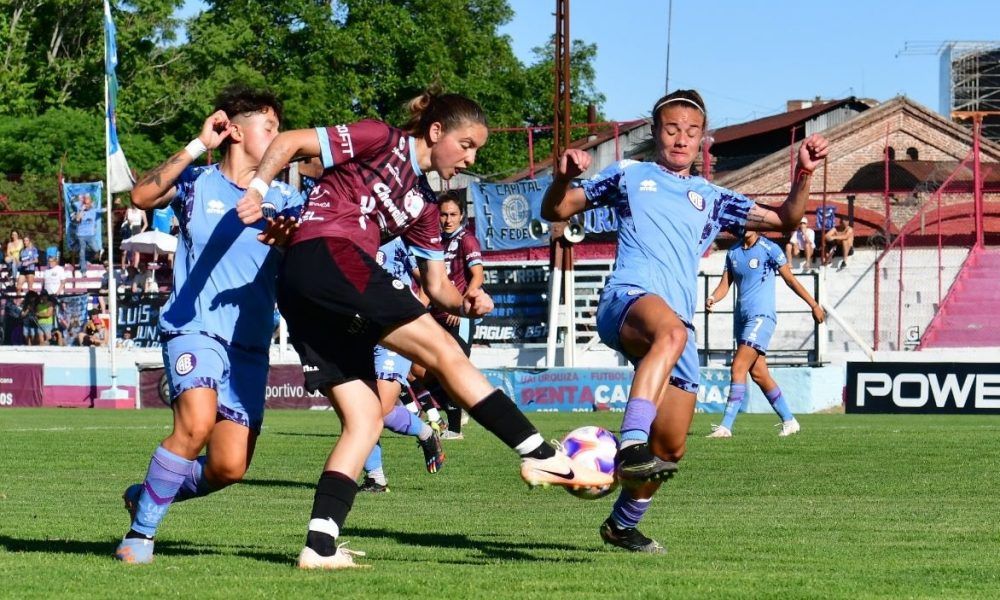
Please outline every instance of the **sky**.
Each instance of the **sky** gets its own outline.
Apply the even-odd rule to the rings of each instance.
[[[672,12],[667,10],[671,0],[570,0],[570,37],[597,44],[597,87],[607,98],[602,112],[610,120],[630,120],[648,115],[654,101],[663,95],[667,82],[668,12],[671,12],[669,89],[694,88],[706,99],[711,129],[783,112],[788,99],[841,99],[852,95],[884,101],[903,94],[933,110],[940,110],[938,48],[946,41],[997,41],[1000,45],[1000,0],[965,0],[955,3],[938,0],[840,0],[836,2],[810,2],[806,0],[673,0]],[[555,30],[555,0],[508,0],[516,15],[500,32],[509,35],[516,55],[526,64],[533,60],[532,48],[543,45]],[[201,4],[196,0],[189,0],[183,12],[190,15]]]

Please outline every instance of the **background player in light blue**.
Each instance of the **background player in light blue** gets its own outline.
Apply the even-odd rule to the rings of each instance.
[[[376,345],[374,355],[377,392],[382,405],[384,428],[399,434],[417,437],[418,446],[423,450],[426,470],[431,474],[439,472],[446,459],[438,434],[428,424],[402,406],[398,401],[412,364],[409,359],[380,345]],[[375,258],[377,263],[416,294],[412,274],[416,268],[416,262],[401,238],[396,238],[380,246]],[[388,491],[388,483],[384,472],[381,445],[379,441],[364,463],[364,477],[358,491],[380,493]]]
[[[282,106],[273,94],[235,85],[223,91],[216,102],[216,112],[206,119],[198,137],[144,177],[132,191],[132,202],[143,210],[170,203],[182,226],[174,267],[172,292],[160,315],[161,341],[173,408],[173,431],[154,452],[144,482],[128,487],[123,497],[132,517],[131,527],[116,551],[116,559],[131,563],[147,563],[153,560],[153,538],[172,501],[202,496],[241,480],[250,464],[262,424],[277,273],[280,257],[278,250],[259,242],[265,226],[271,238],[280,241],[301,205],[301,194],[284,184],[274,183],[264,198],[272,218],[248,227],[236,216],[235,207],[255,173],[260,159],[271,140],[278,134]],[[219,164],[194,169],[190,166],[206,149],[220,148],[223,157]],[[211,448],[206,455],[198,456],[207,445]]]
[[[662,545],[638,532],[637,526],[660,484],[674,473],[685,450],[687,432],[692,420],[700,377],[692,321],[695,309],[699,258],[723,228],[742,236],[743,229],[791,231],[803,216],[812,172],[827,154],[827,140],[816,134],[806,139],[798,149],[796,173],[786,201],[776,208],[759,205],[747,198],[691,174],[708,124],[704,101],[694,90],[677,90],[654,103],[652,128],[655,162],[620,161],[580,187],[570,189],[572,180],[590,168],[590,155],[578,149],[567,150],[556,165],[554,179],[543,200],[542,217],[553,221],[564,220],[599,204],[614,207],[620,220],[616,262],[598,306],[597,325],[602,341],[627,355],[637,366],[621,428],[621,447],[616,458],[616,473],[624,486],[609,518],[599,528],[604,542],[635,552],[664,552]]]
[[[791,412],[778,384],[772,377],[767,366],[766,353],[776,325],[775,294],[775,273],[779,273],[786,285],[811,307],[813,319],[818,323],[824,322],[825,314],[822,308],[793,275],[785,255],[777,245],[753,231],[746,231],[741,243],[731,248],[726,256],[726,269],[717,287],[706,299],[706,310],[711,311],[714,305],[724,298],[733,282],[738,291],[734,317],[734,336],[738,346],[731,365],[731,385],[723,422],[707,437],[716,438],[732,438],[732,428],[746,394],[748,372],[763,392],[781,420],[779,436],[783,437],[797,433],[801,427]]]

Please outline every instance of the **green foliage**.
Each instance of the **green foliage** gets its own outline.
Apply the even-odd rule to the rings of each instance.
[[[369,555],[359,560],[373,569],[334,573],[300,572],[292,566],[304,539],[315,482],[339,428],[333,412],[269,410],[247,480],[215,495],[173,505],[157,537],[157,559],[150,565],[136,568],[114,562],[110,554],[129,524],[119,496],[124,488],[142,477],[153,449],[169,431],[169,410],[3,409],[0,429],[0,579],[6,597],[125,597],[141,590],[151,596],[214,598],[298,598],[335,596],[349,598],[845,598],[990,598],[1000,586],[1000,546],[990,500],[1000,493],[997,471],[995,443],[1000,421],[996,416],[938,415],[876,416],[802,415],[803,433],[791,438],[777,438],[772,415],[743,415],[733,440],[706,440],[711,415],[696,415],[681,472],[658,492],[641,530],[668,546],[667,556],[632,555],[603,547],[596,530],[610,511],[614,496],[588,503],[557,489],[528,492],[517,475],[517,457],[478,425],[470,424],[462,441],[447,446],[449,460],[442,472],[428,476],[412,438],[383,435],[384,457],[391,493],[379,495],[359,494],[340,540]],[[586,423],[617,428],[620,413],[535,414],[530,417],[549,438]]]

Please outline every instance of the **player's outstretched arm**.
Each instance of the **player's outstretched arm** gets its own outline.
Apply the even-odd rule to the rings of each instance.
[[[300,129],[280,133],[270,143],[262,158],[255,175],[243,197],[237,204],[237,215],[245,225],[253,224],[263,218],[261,205],[272,180],[288,163],[294,157],[318,157],[322,151],[316,129]]]
[[[731,285],[729,271],[725,270],[719,283],[716,288],[706,299],[705,307],[706,311],[711,312],[715,303],[722,301],[721,300],[726,296]]]
[[[568,219],[586,209],[586,199],[584,191],[579,188],[570,189],[571,181],[587,170],[590,166],[591,158],[587,152],[575,149],[569,149],[560,158],[555,170],[553,181],[544,196],[540,215],[548,221],[560,221]]]
[[[785,264],[779,268],[778,273],[791,290],[809,305],[812,311],[812,315],[816,323],[822,323],[825,319],[825,312],[818,302],[809,294],[798,280],[792,273],[789,264]]]
[[[432,303],[445,311],[455,315],[467,317],[479,317],[485,315],[493,309],[492,299],[481,288],[473,291],[463,296],[448,278],[445,269],[443,261],[439,260],[418,259],[419,271],[421,275],[421,285]]]
[[[829,143],[824,137],[814,133],[800,144],[794,179],[789,193],[784,203],[777,207],[772,207],[756,204],[751,208],[746,225],[748,229],[760,231],[792,231],[799,223],[805,212],[813,173],[827,156]]]
[[[173,188],[176,181],[183,171],[206,150],[216,148],[231,134],[231,124],[225,112],[220,110],[208,117],[203,124],[201,132],[183,149],[174,154],[162,164],[148,172],[136,183],[131,193],[132,204],[143,210],[165,206],[174,195]]]

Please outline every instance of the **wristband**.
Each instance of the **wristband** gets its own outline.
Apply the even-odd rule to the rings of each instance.
[[[248,188],[257,191],[260,195],[262,199],[266,196],[270,186],[261,179],[255,176],[250,182]]]
[[[207,149],[206,145],[198,138],[195,138],[185,146],[185,150],[191,157],[194,160],[201,156]]]

